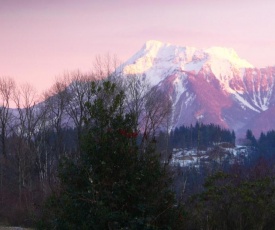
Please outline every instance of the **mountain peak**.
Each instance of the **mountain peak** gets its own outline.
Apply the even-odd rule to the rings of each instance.
[[[207,58],[210,61],[217,60],[217,59],[230,62],[237,68],[253,68],[253,65],[245,60],[240,58],[234,49],[230,48],[215,46],[205,49],[201,49],[194,47],[173,45],[169,43],[165,43],[157,40],[148,40],[142,48],[140,52],[139,51],[140,56],[147,56],[160,58],[164,59],[168,58],[169,60],[172,56],[177,57],[181,57],[185,56],[185,58],[181,59],[185,62],[189,62],[195,59],[203,59]]]
[[[140,50],[121,67],[124,74],[144,74],[154,83],[160,82],[163,78],[163,70],[166,70],[165,74],[169,73],[172,74],[179,70],[197,73],[204,68],[208,68],[218,78],[227,76],[231,79],[234,75],[232,71],[238,72],[244,68],[254,68],[251,64],[238,56],[234,49],[221,47],[213,47],[206,49],[200,49],[193,47],[186,46],[186,47],[174,45],[155,40],[148,40]]]
[[[164,45],[165,43],[162,42],[157,40],[148,40],[144,45],[144,49],[149,49],[153,47],[160,47]]]

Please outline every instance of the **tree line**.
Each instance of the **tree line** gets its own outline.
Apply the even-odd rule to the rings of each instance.
[[[213,124],[203,124],[198,122],[194,125],[186,126],[183,125],[172,130],[170,134],[170,146],[173,148],[188,148],[188,149],[196,147],[204,149],[211,146],[215,143],[228,142],[235,146],[235,141],[236,137],[234,131],[229,131],[231,130],[224,129],[217,125]]]

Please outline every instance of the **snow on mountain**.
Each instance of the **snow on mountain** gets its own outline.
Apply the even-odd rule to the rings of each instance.
[[[197,74],[203,69],[205,69],[213,73],[218,80],[229,90],[228,86],[229,82],[228,81],[233,77],[235,73],[239,74],[242,68],[253,68],[253,66],[245,60],[239,58],[236,52],[232,49],[217,47],[213,47],[204,50],[193,47],[182,47],[156,41],[148,41],[142,48],[142,49],[126,62],[122,65],[123,73],[124,75],[131,74],[141,74],[148,78],[152,85],[156,85],[168,75],[172,74],[178,71],[187,72]]]
[[[258,133],[266,130],[266,127],[252,125],[251,122],[255,124],[262,123],[254,121],[261,113],[270,114],[266,111],[275,106],[274,83],[275,71],[275,67],[258,69],[245,60],[240,58],[234,50],[221,47],[213,47],[206,49],[200,49],[193,47],[183,47],[157,41],[148,41],[135,55],[119,67],[119,69],[123,75],[139,75],[150,82],[152,86],[159,87],[164,90],[169,94],[173,103],[173,122],[174,126],[193,123],[197,121],[208,123],[215,123],[227,128],[233,129],[238,133],[242,133],[244,128],[252,127]]]

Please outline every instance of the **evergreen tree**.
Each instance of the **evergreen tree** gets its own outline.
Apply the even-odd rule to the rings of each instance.
[[[251,146],[256,147],[257,147],[257,141],[253,134],[251,130],[247,130],[246,134],[246,138],[251,142]]]
[[[47,204],[44,215],[44,219],[41,223],[40,228],[57,229],[182,229],[182,208],[175,205],[174,195],[169,187],[170,181],[165,168],[161,164],[151,144],[141,152],[136,143],[137,134],[133,115],[124,113],[124,93],[117,90],[115,84],[106,81],[100,84],[92,83],[91,91],[94,96],[94,101],[86,103],[88,115],[85,119],[87,132],[83,141],[82,156],[75,162],[68,159],[64,160],[60,167],[59,173],[60,181],[60,191],[51,197]]]

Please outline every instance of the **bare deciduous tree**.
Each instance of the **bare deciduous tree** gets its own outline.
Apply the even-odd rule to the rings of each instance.
[[[159,130],[166,131],[166,151],[165,155],[168,155],[168,144],[169,132],[171,127],[171,123],[172,103],[169,97],[165,92],[161,90],[156,87],[151,87],[149,82],[141,75],[131,75],[124,78],[123,84],[123,88],[126,93],[126,103],[127,109],[130,113],[134,114],[136,126],[140,129],[140,133],[143,133],[142,144],[145,145],[148,140],[152,141],[158,133],[156,132]]]
[[[107,54],[104,56],[97,55],[95,58],[93,65],[93,71],[94,69],[93,75],[97,77],[98,80],[101,79],[108,77],[115,73],[116,70],[119,64],[119,62],[116,56],[112,56],[109,54]]]
[[[33,136],[34,136],[37,124],[43,114],[39,113],[38,109],[34,106],[38,103],[38,96],[35,89],[30,85],[28,84],[24,84],[19,87],[15,92],[13,97],[16,107],[17,113],[17,124],[18,128],[17,128],[16,132],[20,137],[24,137],[30,145]]]
[[[146,95],[145,112],[143,119],[144,139],[146,135],[154,138],[158,129],[160,128],[164,128],[167,121],[172,111],[172,103],[169,97],[162,91],[155,87],[150,90],[150,92]]]
[[[0,78],[0,123],[1,135],[0,133],[1,139],[1,148],[3,156],[6,157],[7,155],[6,139],[9,131],[9,127],[7,126],[11,123],[12,117],[12,113],[10,109],[10,105],[14,91],[15,87],[15,83],[13,79],[8,77],[4,77]]]
[[[7,138],[10,132],[10,126],[12,123],[13,115],[10,109],[10,105],[15,86],[15,83],[13,79],[9,77],[1,77],[0,80],[0,145],[1,149],[0,162],[0,174],[1,172],[0,179],[1,199],[2,203],[4,199],[3,190],[3,186],[4,172],[5,172],[4,168],[7,164]]]
[[[126,97],[126,102],[127,110],[134,115],[136,127],[138,127],[141,122],[142,122],[142,118],[145,112],[145,108],[146,100],[147,99],[146,95],[148,95],[151,87],[150,86],[149,82],[145,80],[142,76],[138,75],[131,75],[126,77],[125,76],[123,87],[125,91]]]
[[[23,84],[15,90],[13,97],[14,102],[16,106],[17,116],[14,122],[13,133],[14,133],[13,138],[17,144],[13,147],[18,168],[19,195],[21,201],[21,194],[22,186],[31,188],[33,179],[32,177],[32,173],[35,167],[35,161],[37,157],[37,148],[36,143],[37,135],[39,135],[39,123],[43,116],[45,116],[45,113],[41,111],[40,107],[36,105],[38,101],[38,96],[35,89],[31,85],[27,84]]]
[[[59,78],[48,92],[46,92],[44,96],[45,100],[45,104],[47,108],[47,119],[50,125],[54,131],[56,135],[56,139],[54,149],[55,147],[54,152],[58,160],[63,152],[64,154],[63,141],[63,129],[67,127],[68,119],[68,117],[66,117],[66,107],[69,101],[67,83],[64,78]]]
[[[80,71],[77,71],[67,76],[66,78],[69,86],[67,91],[68,93],[68,103],[66,107],[66,111],[68,115],[72,121],[77,133],[77,148],[76,152],[80,152],[80,144],[84,123],[85,111],[85,104],[86,102],[91,100],[91,94],[90,90],[91,86],[91,81],[95,81],[95,77],[91,74],[92,75],[84,74],[80,73]]]

